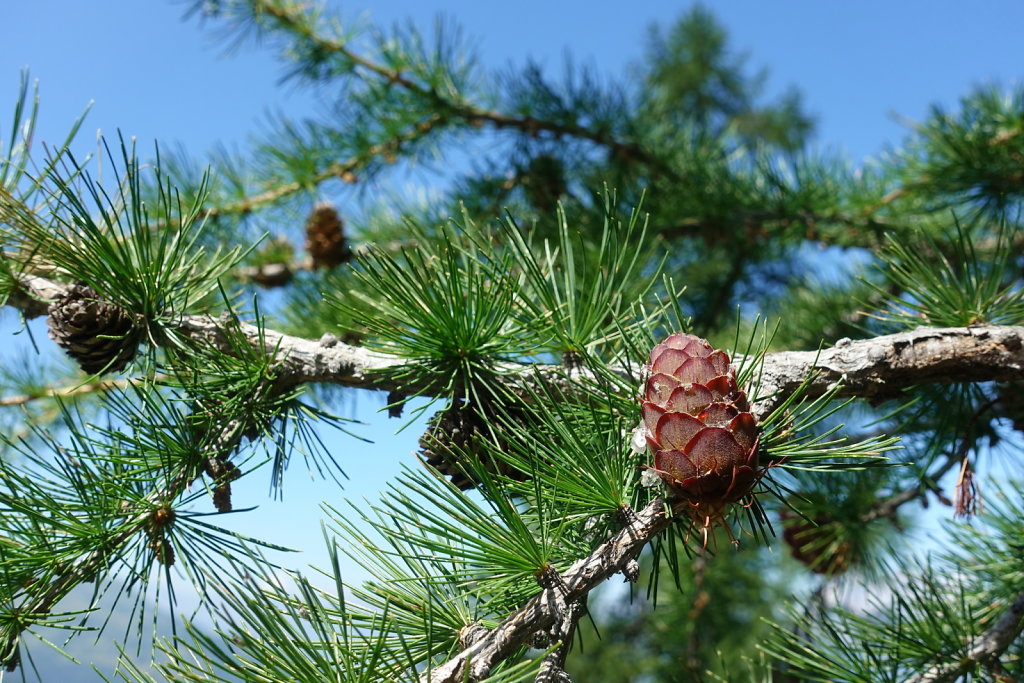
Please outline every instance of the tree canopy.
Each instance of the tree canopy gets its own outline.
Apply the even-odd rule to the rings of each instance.
[[[0,472],[0,656],[9,668],[32,667],[28,638],[57,628],[78,639],[106,627],[111,601],[132,613],[130,637],[113,678],[128,681],[622,681],[743,680],[900,681],[1015,680],[1024,674],[1024,504],[1020,492],[1024,323],[1020,222],[1024,182],[1024,89],[976,88],[952,111],[936,107],[889,156],[858,167],[807,145],[816,125],[796,90],[774,100],[763,95],[768,74],[734,51],[712,12],[699,6],[648,36],[646,58],[627,82],[571,65],[556,79],[534,64],[493,74],[480,66],[456,30],[344,26],[328,9],[292,0],[203,0],[189,10],[203,27],[280,52],[290,84],[316,90],[328,103],[317,118],[278,120],[245,154],[221,153],[199,163],[182,151],[142,150],[122,136],[106,137],[93,159],[73,153],[77,121],[63,144],[38,150],[32,143],[38,103],[27,73],[0,146],[0,296],[27,321],[45,316],[49,339],[15,338],[38,355],[1,373],[5,429]],[[266,477],[277,492],[298,463],[323,478],[325,538],[332,563],[317,577],[266,558],[267,540],[224,529],[217,517],[252,505],[231,496],[241,477]],[[371,501],[336,501],[346,461],[323,440],[333,429],[360,444],[345,396],[379,391],[397,425],[428,415],[418,456]],[[415,163],[440,167],[446,186],[426,203],[401,192],[371,194]],[[932,553],[918,554],[907,532],[933,502],[944,522]],[[154,629],[158,609],[177,611],[184,590],[196,594],[198,613],[175,618],[170,636]],[[349,584],[340,569],[343,554],[368,570],[371,580]],[[91,585],[95,610],[67,610],[68,594]],[[142,645],[158,649],[153,668]]]

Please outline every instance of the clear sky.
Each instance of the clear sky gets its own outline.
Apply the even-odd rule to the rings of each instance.
[[[55,137],[69,118],[90,100],[96,101],[88,128],[119,129],[144,140],[181,141],[198,153],[218,141],[243,142],[247,133],[258,129],[268,108],[302,113],[310,102],[302,93],[275,88],[281,72],[267,56],[251,45],[225,56],[223,41],[211,32],[197,30],[197,21],[180,22],[186,4],[167,0],[36,0],[25,2],[6,1],[0,31],[0,95],[14,92],[20,66],[30,66],[43,88],[45,128]],[[819,117],[819,144],[846,150],[854,160],[878,152],[884,143],[898,141],[904,130],[893,114],[919,121],[932,102],[952,106],[969,87],[980,82],[1012,83],[1021,78],[1022,51],[1018,31],[1024,24],[1024,4],[1010,0],[971,2],[948,0],[861,1],[851,3],[733,0],[708,4],[728,30],[735,48],[750,55],[751,64],[771,69],[770,87],[779,90],[794,84],[804,92],[809,110]],[[440,11],[458,20],[488,66],[501,67],[531,57],[557,71],[566,52],[609,73],[622,74],[627,63],[642,58],[646,26],[668,23],[693,2],[652,0],[636,3],[584,0],[502,2],[401,0],[341,3],[343,17],[384,23],[408,20],[427,28]]]
[[[146,142],[181,143],[199,158],[217,142],[244,147],[247,135],[264,129],[268,110],[300,115],[311,110],[313,98],[304,91],[278,85],[281,72],[272,57],[251,44],[230,52],[216,33],[180,19],[187,5],[163,0],[4,0],[0,14],[0,121],[4,137],[22,66],[39,79],[43,104],[39,140],[57,141],[88,102],[95,101],[80,140],[88,150],[98,128],[109,134],[119,129]],[[799,87],[819,125],[815,146],[844,154],[855,164],[899,143],[909,121],[921,120],[933,103],[952,108],[974,84],[1017,84],[1024,75],[1024,45],[1020,41],[1024,4],[1014,0],[926,0],[839,2],[730,0],[708,5],[728,30],[733,48],[749,55],[751,66],[770,69],[769,93]],[[377,0],[342,4],[343,17],[389,24],[407,20],[427,29],[440,11],[459,22],[487,67],[498,68],[522,63],[528,56],[558,74],[565,54],[613,76],[628,76],[628,65],[642,58],[647,26],[668,23],[693,4],[688,1],[649,0],[642,2],[520,0],[516,2]],[[343,495],[325,484],[307,485],[301,472],[292,472],[283,504],[266,499],[266,477],[254,476],[251,486],[235,488],[237,505],[261,504],[257,514],[237,517],[237,529],[306,550],[295,566],[309,562],[324,565],[317,506],[322,499],[337,501],[344,495],[371,497],[397,469],[398,461],[411,462],[419,429],[412,427],[398,437],[391,436],[398,423],[381,417],[376,397],[357,395],[355,415],[374,424],[363,432],[377,443],[372,447],[344,438],[330,440],[352,481]],[[66,680],[97,680],[81,670]]]

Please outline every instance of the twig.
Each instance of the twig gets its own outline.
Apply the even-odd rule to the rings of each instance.
[[[117,388],[123,388],[132,384],[136,381],[127,377],[126,379],[116,379],[100,380],[63,387],[52,387],[37,392],[4,397],[0,397],[0,406],[21,406],[36,400],[47,398],[68,398],[96,392],[106,391]]]
[[[584,602],[588,594],[605,580],[623,569],[643,548],[646,544],[671,523],[674,518],[667,513],[665,500],[658,498],[633,516],[627,526],[585,558],[578,561],[562,574],[562,585],[545,589],[512,615],[450,660],[425,672],[420,678],[421,683],[459,683],[484,679],[492,667],[508,657],[534,634],[555,624],[561,614],[557,603],[568,604]],[[558,600],[554,592],[559,591]]]
[[[258,6],[261,12],[274,18],[290,31],[301,35],[316,46],[317,51],[323,54],[338,54],[355,66],[369,72],[386,83],[393,84],[432,102],[438,109],[472,124],[488,123],[498,129],[513,128],[532,136],[542,131],[559,136],[568,136],[586,140],[611,149],[618,158],[639,160],[667,173],[672,173],[656,156],[639,144],[619,141],[606,132],[591,130],[579,125],[541,119],[530,116],[518,117],[479,107],[466,102],[447,99],[436,89],[417,82],[401,72],[387,67],[364,57],[351,50],[346,41],[330,39],[313,31],[301,18],[302,5],[284,6],[262,1]]]
[[[585,599],[569,603],[564,598],[564,580],[552,567],[547,573],[545,580],[549,583],[548,588],[553,590],[554,603],[557,611],[555,622],[548,635],[552,641],[559,644],[543,659],[534,683],[572,683],[564,669],[565,661],[572,643],[579,619],[586,613]]]
[[[545,658],[535,679],[535,683],[566,683],[572,680],[564,669],[566,657],[573,642],[574,635],[580,618],[586,613],[586,609],[580,601],[567,606],[567,611],[554,630],[559,646]]]
[[[19,613],[37,615],[46,614],[76,586],[95,577],[99,571],[108,566],[120,547],[149,526],[152,510],[142,503],[137,510],[126,510],[124,525],[118,533],[105,540],[103,547],[83,555],[47,584],[41,593],[26,593],[16,608]],[[230,483],[241,474],[227,459],[242,438],[243,432],[237,419],[225,423],[209,441],[209,447],[202,453],[198,467],[209,476],[214,487],[214,501],[220,512],[230,511]],[[177,500],[180,495],[188,490],[198,473],[189,465],[182,465],[175,477],[164,487],[149,494],[146,500],[160,503]],[[32,625],[31,620],[19,624],[19,630],[10,630],[0,647],[0,656],[8,662],[17,657],[17,647],[22,631]]]
[[[908,679],[906,683],[948,683],[957,679],[980,664],[984,664],[993,660],[1005,651],[1024,629],[1024,592],[1021,592],[994,624],[980,635],[969,640],[965,645],[963,654],[957,656],[957,661],[942,665],[937,665]]]
[[[396,154],[403,145],[423,137],[434,129],[442,120],[441,115],[436,113],[411,127],[408,131],[377,144],[369,147],[363,153],[332,163],[306,180],[286,183],[265,191],[219,207],[210,207],[200,212],[200,217],[214,217],[222,215],[243,214],[250,212],[262,206],[268,205],[331,179],[340,179],[347,182],[354,182],[354,172],[363,166],[368,160],[378,157],[385,157]]]
[[[941,465],[931,472],[926,474],[926,479],[917,485],[895,494],[879,502],[869,511],[860,517],[862,522],[867,523],[883,517],[893,517],[899,507],[926,494],[931,490],[941,495],[935,484],[957,465],[963,463],[973,443],[971,437],[975,426],[982,415],[992,409],[1001,399],[997,398],[986,402],[977,408],[965,427],[963,439],[957,449],[947,454],[946,458]]]
[[[120,531],[105,539],[101,547],[84,555],[60,572],[53,575],[53,580],[44,585],[40,582],[19,596],[20,601],[14,609],[17,613],[37,616],[46,614],[76,586],[91,579],[109,565],[121,546],[140,533],[145,533],[153,510],[142,503],[138,509],[126,510]],[[221,467],[222,480],[211,482],[216,486],[228,486],[231,479],[222,469],[226,462],[226,455],[232,452],[242,437],[242,431],[234,420],[224,425],[209,441],[210,446],[196,464],[213,478]],[[193,467],[182,464],[176,476],[165,486],[149,494],[146,502],[164,504],[178,499],[188,488],[198,474]],[[6,629],[6,636],[0,639],[0,664],[15,661],[21,633],[32,625],[32,619],[18,622],[18,627]],[[33,591],[38,584],[40,592]]]
[[[240,266],[234,269],[231,275],[244,282],[253,282],[265,288],[273,288],[287,285],[292,279],[295,273],[315,270],[315,266],[311,257],[307,256],[299,260],[288,262],[283,261],[266,263],[255,266]],[[383,244],[367,242],[357,244],[351,248],[352,255],[357,258],[375,249],[390,252],[398,251],[403,248],[409,248],[415,244],[415,240],[394,240]]]

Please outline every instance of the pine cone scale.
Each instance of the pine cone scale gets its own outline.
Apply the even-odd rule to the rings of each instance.
[[[702,407],[706,406],[715,398],[711,391],[702,385],[693,384],[689,386],[676,388],[665,403],[668,410],[683,412],[693,415],[699,412]]]
[[[705,424],[698,419],[685,413],[667,412],[659,418],[656,427],[657,441],[664,450],[683,450],[696,434],[705,428]]]

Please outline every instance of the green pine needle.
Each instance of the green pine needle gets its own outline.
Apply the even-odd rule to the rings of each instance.
[[[105,298],[135,315],[149,330],[150,337],[157,342],[173,336],[175,316],[203,309],[205,299],[218,291],[218,280],[240,261],[245,251],[240,247],[208,253],[202,245],[204,192],[200,192],[191,204],[183,204],[177,192],[160,170],[159,149],[154,164],[145,165],[137,158],[134,147],[121,138],[117,154],[103,141],[110,173],[119,179],[115,187],[95,181],[89,171],[68,151],[50,161],[47,174],[37,180],[49,193],[45,207],[33,210],[8,195],[0,196],[0,210],[8,226],[3,233],[19,259],[45,259],[74,282],[86,283]],[[146,183],[151,182],[154,195],[148,203],[145,197],[150,190]]]
[[[947,236],[940,242],[922,233],[914,235],[913,240],[892,238],[881,254],[882,263],[879,268],[886,284],[871,283],[872,287],[890,302],[887,309],[876,316],[882,320],[901,328],[910,328],[922,325],[941,327],[960,327],[984,324],[1016,325],[1024,322],[1024,291],[1016,280],[1018,254],[1006,229],[1000,229],[990,239],[995,242],[982,252],[976,243],[982,232],[968,233],[957,220],[955,234]],[[901,293],[897,299],[892,299],[888,287],[894,287]]]

